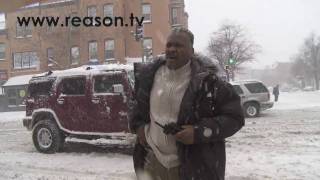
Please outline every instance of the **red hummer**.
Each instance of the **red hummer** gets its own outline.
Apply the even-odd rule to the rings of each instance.
[[[132,66],[126,65],[98,65],[93,67],[87,66],[61,71],[56,71],[33,77],[29,82],[28,91],[26,102],[26,116],[23,120],[23,124],[28,130],[32,130],[32,137],[34,145],[39,152],[46,153],[53,153],[60,150],[63,146],[66,137],[73,137],[89,139],[99,138],[124,139],[134,135],[129,133],[128,120],[128,111],[133,98],[133,70]]]

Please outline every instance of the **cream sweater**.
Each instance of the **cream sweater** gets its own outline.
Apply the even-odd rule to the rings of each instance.
[[[162,128],[155,124],[155,120],[161,124],[164,125],[170,122],[177,122],[177,120],[181,102],[190,81],[191,75],[190,60],[189,63],[180,68],[176,70],[171,70],[165,65],[160,67],[155,74],[154,81],[151,93],[150,102],[150,116],[151,120],[150,124],[145,126],[145,132],[147,141],[159,161],[164,167],[169,168],[175,167],[179,165],[179,159],[178,161],[176,142],[174,136],[164,134]]]

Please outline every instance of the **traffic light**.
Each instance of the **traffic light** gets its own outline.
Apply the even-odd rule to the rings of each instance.
[[[135,33],[135,37],[136,41],[141,41],[139,40],[143,39],[144,35],[143,25],[141,26],[137,24],[136,26]]]
[[[228,64],[230,65],[234,65],[236,62],[236,60],[231,58],[228,60]]]

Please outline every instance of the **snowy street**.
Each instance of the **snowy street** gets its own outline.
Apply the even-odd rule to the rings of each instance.
[[[278,101],[272,109],[262,112],[260,117],[256,118],[246,119],[246,126],[232,138],[227,139],[227,155],[226,180],[243,180],[278,179],[285,180],[289,179],[316,180],[320,178],[320,91],[309,92],[281,93]],[[108,151],[106,148],[100,148],[85,144],[79,145],[79,144],[67,146],[66,151],[54,154],[42,154],[36,151],[31,138],[31,132],[27,131],[22,125],[22,118],[25,112],[6,112],[0,114],[0,180],[11,179],[68,180],[81,179],[86,180],[91,179],[98,180],[102,179],[109,180],[126,180],[135,179],[132,160],[131,156]]]

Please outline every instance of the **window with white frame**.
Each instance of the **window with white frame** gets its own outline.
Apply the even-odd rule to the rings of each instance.
[[[174,25],[178,24],[178,8],[177,7],[173,7],[171,10],[171,21],[172,25]]]
[[[103,9],[104,15],[104,17],[113,17],[114,15],[114,8],[113,4],[107,4],[103,6],[105,7]]]
[[[97,41],[92,41],[90,42],[89,43],[89,60],[92,59],[98,59],[98,46]]]
[[[5,44],[4,43],[0,43],[0,60],[4,60],[5,58]]]
[[[108,40],[106,40],[105,43],[105,59],[106,61],[109,60],[116,58],[114,56],[115,43],[114,40],[110,39]]]
[[[93,17],[94,19],[97,15],[97,7],[95,6],[89,6],[87,9],[87,16],[89,17]],[[88,19],[86,23],[89,24],[92,22],[89,20]],[[93,25],[96,23],[93,19],[92,23],[93,21]]]
[[[151,22],[151,4],[143,4],[142,7],[142,14],[144,18],[144,22]]]
[[[75,47],[72,47],[70,51],[71,51],[71,64],[79,64],[80,56],[80,48],[77,46],[73,46]]]
[[[87,10],[87,16],[90,17],[96,17],[97,15],[97,10],[96,6],[89,6]]]
[[[14,63],[13,61],[14,69],[18,69],[31,68],[36,67],[38,59],[36,52],[23,52],[21,53],[14,53],[13,56]]]

